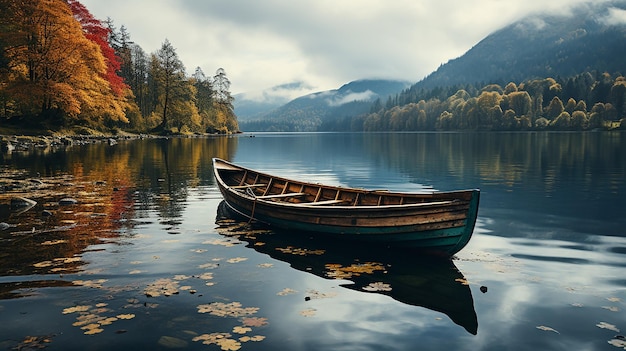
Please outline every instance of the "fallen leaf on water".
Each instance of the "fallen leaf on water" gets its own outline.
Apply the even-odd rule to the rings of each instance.
[[[93,328],[95,329],[90,329],[84,332],[85,335],[92,335],[100,333],[104,331],[103,329],[99,328]]]
[[[235,351],[240,349],[241,347],[241,343],[233,339],[222,339],[217,341],[217,343],[223,351]]]
[[[307,297],[310,299],[319,299],[332,298],[337,296],[336,292],[327,293],[323,293],[313,289],[309,289],[311,290],[307,290]]]
[[[129,271],[129,274],[138,274],[142,272],[141,270],[133,270]]]
[[[70,308],[65,308],[62,313],[64,314],[68,314],[78,312],[84,312],[88,311],[91,307],[90,305],[78,305],[80,306],[68,307]]]
[[[620,330],[614,325],[605,322],[601,322],[597,324],[596,325],[596,326],[603,329],[607,329],[616,332],[620,332]]]
[[[102,288],[102,284],[108,281],[105,279],[100,279],[98,280],[78,280],[72,281],[73,284],[78,285],[94,288]]]
[[[205,280],[209,280],[213,279],[213,273],[204,273],[197,277],[200,279]]]
[[[225,262],[232,263],[237,263],[242,262],[248,260],[248,258],[242,257],[236,257],[234,258],[229,259]]]
[[[219,264],[213,263],[208,263],[200,265],[199,264],[198,268],[205,269],[214,269],[219,267]]]
[[[37,263],[33,264],[34,267],[40,268],[49,267],[53,265],[52,261],[44,261]]]
[[[603,309],[606,309],[612,312],[618,312],[619,310],[619,308],[615,306],[602,306]]]
[[[469,281],[468,283],[467,279],[462,278],[458,278],[454,280],[457,282],[459,282],[463,285],[469,285]]]
[[[297,291],[293,289],[290,288],[286,288],[276,294],[280,296],[285,296],[291,294],[297,293]]]
[[[250,331],[252,331],[252,329],[248,327],[236,326],[235,326],[232,331],[237,334],[245,334]]]
[[[239,338],[239,341],[242,342],[246,342],[250,341],[255,342],[259,342],[265,339],[265,336],[258,335],[250,337],[251,336],[244,336]]]
[[[370,291],[391,291],[392,289],[390,285],[382,282],[375,282],[371,283],[367,286],[362,288],[363,290]]]
[[[617,297],[610,297],[606,299],[609,301],[612,302],[621,302],[621,299]]]
[[[272,263],[264,263],[262,264],[258,264],[257,266],[261,268],[270,268],[274,266]]]
[[[65,243],[69,242],[66,240],[55,240],[51,241],[49,240],[50,241],[45,241],[40,244],[43,245],[55,245]]]
[[[307,309],[300,311],[300,315],[304,316],[305,317],[311,317],[315,315],[316,314],[316,310],[311,308],[309,309]]]
[[[613,346],[626,349],[626,340],[622,339],[611,339],[613,340],[609,340],[608,343]]]
[[[245,317],[241,319],[241,321],[244,326],[255,327],[259,327],[264,326],[268,324],[267,319],[268,318],[254,317]]]
[[[210,304],[202,304],[197,306],[199,313],[209,313],[216,316],[223,317],[241,317],[254,314],[260,309],[257,307],[242,307],[241,303],[237,302],[227,303],[215,302]]]
[[[540,330],[546,331],[550,331],[555,333],[560,334],[558,331],[550,327],[545,326],[541,325],[543,326],[537,326],[536,328]]]
[[[325,250],[311,250],[304,248],[297,248],[290,246],[289,246],[285,248],[276,248],[276,250],[283,252],[281,253],[296,255],[302,256],[313,255],[323,255],[325,252]]]
[[[208,345],[215,344],[219,346],[222,350],[226,350],[235,351],[241,349],[241,343],[231,338],[230,340],[231,334],[227,333],[214,333],[210,334],[204,334],[193,338],[192,341],[202,341],[203,344]]]
[[[119,319],[127,320],[132,319],[135,317],[135,314],[122,314],[115,316]]]

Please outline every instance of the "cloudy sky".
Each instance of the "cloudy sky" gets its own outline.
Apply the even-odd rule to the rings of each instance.
[[[231,82],[231,93],[252,92],[278,85],[298,81],[304,82],[314,91],[334,89],[352,80],[367,78],[392,78],[417,82],[449,60],[460,56],[491,32],[527,15],[543,12],[565,14],[574,6],[598,0],[369,0],[150,0],[81,0],[96,18],[104,20],[109,16],[117,27],[124,25],[131,35],[131,39],[149,53],[157,51],[166,38],[172,43],[190,75],[199,65],[207,76],[212,76],[217,68],[224,68]]]

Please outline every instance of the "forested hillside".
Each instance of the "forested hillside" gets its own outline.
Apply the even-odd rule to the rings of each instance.
[[[150,132],[163,133],[219,132],[224,133],[238,131],[238,124],[233,112],[232,97],[229,91],[230,83],[223,68],[217,69],[215,76],[208,78],[199,68],[189,77],[173,46],[166,38],[159,50],[147,55],[138,44],[133,43],[124,26],[117,29],[111,20],[104,22],[94,18],[85,6],[75,0],[32,0],[21,2],[10,0],[0,0],[0,127],[9,125],[24,129],[36,127],[40,130],[83,127],[83,130]]]
[[[400,131],[405,130],[539,130],[543,129],[564,130],[576,130],[626,128],[626,79],[623,75],[626,71],[626,25],[619,15],[625,13],[623,1],[599,3],[575,10],[571,15],[528,18],[513,24],[487,37],[464,55],[443,65],[434,73],[396,96],[383,106],[380,102],[371,107],[370,113],[337,121],[337,125],[350,126],[349,130],[377,131],[382,130]]]

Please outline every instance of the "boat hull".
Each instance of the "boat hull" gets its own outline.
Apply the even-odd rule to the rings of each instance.
[[[388,247],[412,249],[451,256],[466,246],[472,235],[478,211],[480,191],[476,190],[429,194],[423,196],[431,196],[433,201],[392,205],[322,205],[323,201],[313,202],[289,202],[277,201],[271,196],[257,196],[249,191],[243,191],[226,183],[224,174],[220,173],[220,167],[225,168],[214,161],[216,180],[226,203],[230,209],[247,218],[277,228],[298,232],[312,232],[335,236],[339,239],[374,243]],[[300,184],[299,189],[322,186],[279,178],[277,180]],[[354,191],[363,193],[362,197],[378,192],[332,187],[345,192]],[[395,193],[383,192],[381,196],[395,196]],[[402,194],[406,196],[420,196],[413,194]],[[231,167],[240,167],[225,163]],[[236,171],[230,168],[231,173]]]

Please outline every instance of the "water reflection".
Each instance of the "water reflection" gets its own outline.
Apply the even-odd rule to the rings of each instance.
[[[376,247],[332,240],[321,236],[300,235],[285,231],[255,230],[229,210],[223,200],[218,207],[216,222],[222,226],[220,233],[229,236],[235,236],[249,244],[247,246],[276,259],[289,263],[295,269],[329,279],[339,279],[351,281],[340,286],[357,291],[383,294],[403,303],[422,307],[446,314],[452,321],[466,329],[471,334],[477,334],[478,324],[471,291],[464,277],[451,260],[421,257],[409,253],[392,250],[381,250]]]

